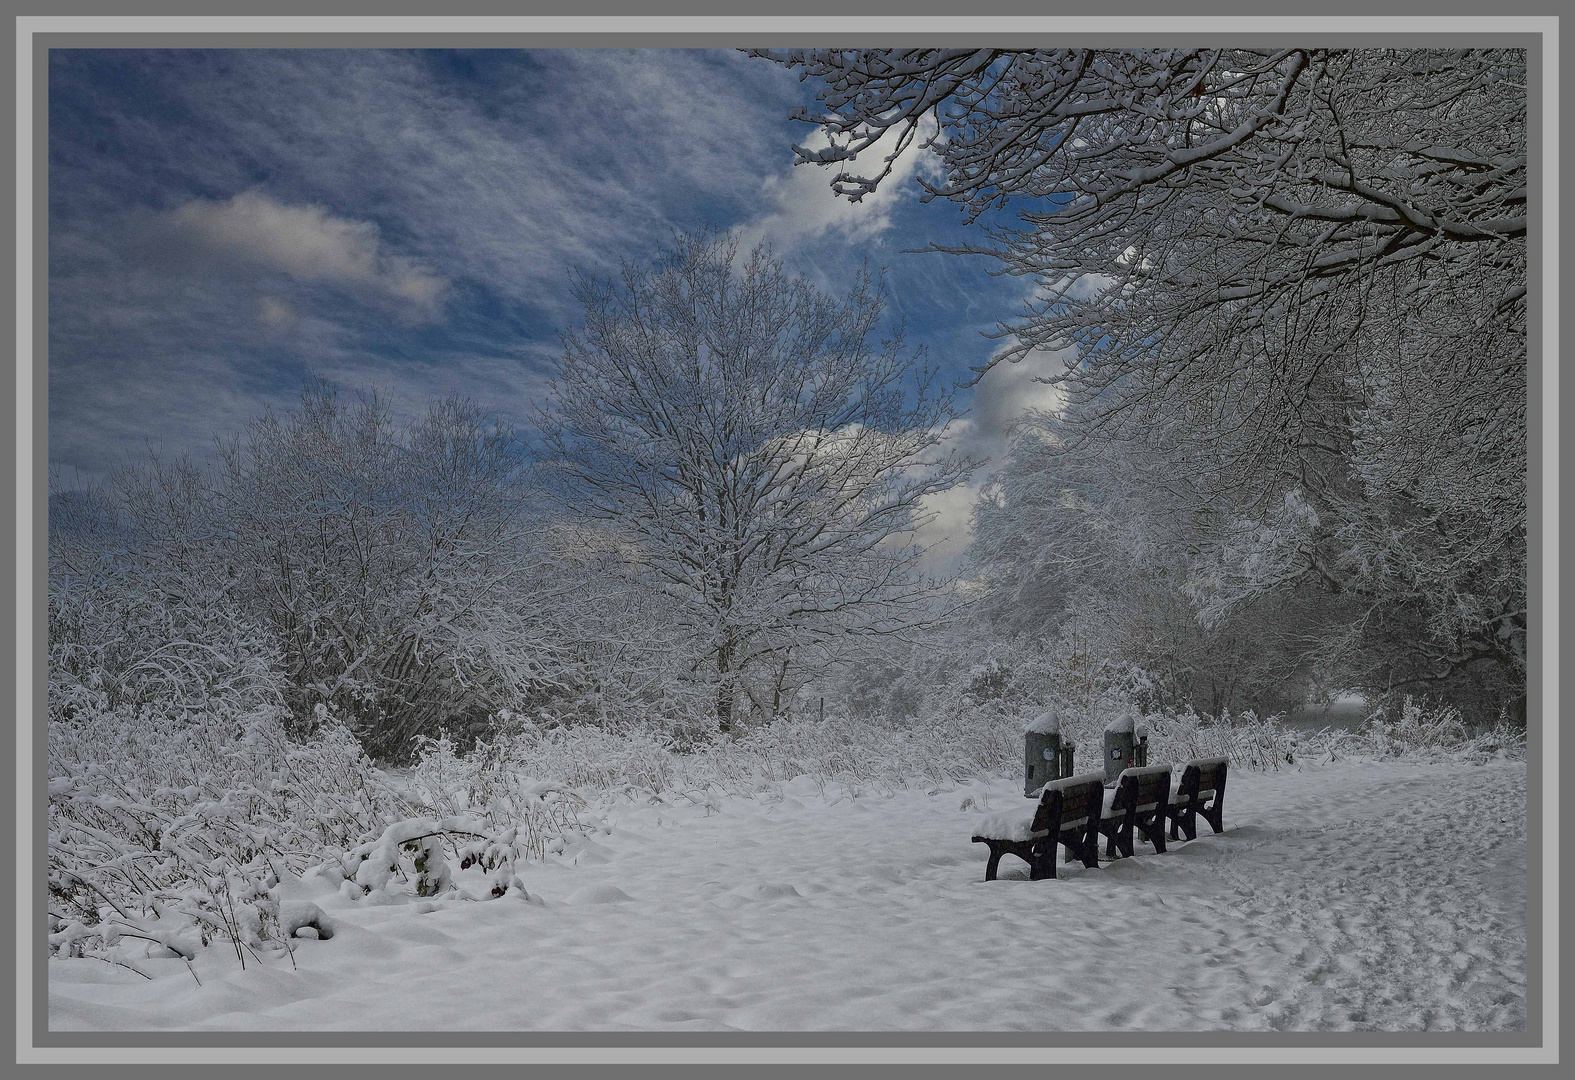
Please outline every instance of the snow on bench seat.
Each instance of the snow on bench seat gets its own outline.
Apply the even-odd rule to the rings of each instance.
[[[984,819],[974,828],[973,835],[985,838],[1023,842],[1046,835],[1047,830],[1033,831],[1032,824],[1037,808],[1037,804],[1024,810],[998,813]]]

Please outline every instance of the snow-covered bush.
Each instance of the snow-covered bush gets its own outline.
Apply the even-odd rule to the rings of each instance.
[[[378,759],[404,760],[415,736],[466,725],[483,734],[490,713],[551,683],[555,649],[544,627],[554,609],[540,594],[546,559],[536,546],[518,442],[472,403],[456,399],[433,402],[422,417],[402,426],[374,391],[349,402],[325,382],[303,393],[299,409],[284,416],[265,415],[249,425],[242,438],[221,446],[219,461],[202,472],[195,515],[237,580],[237,591],[279,644],[287,701],[298,724],[309,728],[316,703],[330,704]],[[160,504],[141,518],[148,534],[182,536],[187,523]]]
[[[48,869],[50,946],[80,953],[86,947],[124,961],[120,938],[142,939],[186,957],[215,940],[228,941],[244,965],[247,951],[285,948],[278,890],[281,881],[402,815],[402,801],[386,786],[349,731],[328,721],[308,744],[287,739],[282,708],[260,709],[248,714],[180,715],[161,707],[82,708],[80,697],[71,720],[51,718],[49,740]]]
[[[397,796],[387,789],[356,741],[325,708],[318,711],[316,736],[307,743],[291,741],[279,649],[235,595],[235,580],[217,565],[197,532],[174,528],[159,543],[129,527],[103,492],[89,489],[51,498],[49,557],[48,915],[51,947],[133,965],[130,942],[186,956],[214,940],[227,940],[243,964],[248,951],[278,946],[294,928],[280,915],[278,883],[329,851],[353,844],[401,813]],[[144,511],[161,503],[175,521],[201,504],[200,479],[188,470],[154,470],[140,491]]]
[[[1417,760],[1483,760],[1491,756],[1520,757],[1525,753],[1526,731],[1503,715],[1494,725],[1480,729],[1466,724],[1459,710],[1450,704],[1419,702],[1408,695],[1403,698],[1397,717],[1391,718],[1390,711],[1382,707],[1375,709],[1340,747],[1349,755],[1361,754]]]
[[[1005,696],[1011,684],[1013,674],[1012,669],[994,656],[982,663],[974,666],[969,672],[963,693],[976,704],[998,700]]]
[[[446,848],[464,840],[475,841],[487,838],[474,818],[460,816],[440,819],[414,817],[392,822],[378,835],[344,853],[337,859],[324,864],[317,872],[329,871],[328,878],[341,880],[341,889],[356,898],[393,893],[396,881],[407,883],[415,896],[432,897],[447,891],[454,885]]]
[[[209,715],[173,717],[167,708],[82,708],[80,698],[72,720],[51,720],[48,827],[51,948],[131,966],[151,947],[191,958],[210,943],[226,942],[239,959],[288,948],[287,939],[305,925],[326,938],[332,931],[316,908],[286,899],[283,883],[315,873],[353,896],[440,895],[455,886],[453,869],[479,865],[491,875],[493,896],[524,892],[516,871],[519,864],[564,849],[565,841],[595,822],[581,822],[584,799],[560,784],[528,781],[504,762],[509,744],[482,744],[462,759],[447,739],[429,741],[405,791],[400,791],[368,760],[355,736],[323,708],[316,735],[302,744],[287,738],[282,707],[238,717],[224,713],[220,701]]]
[[[665,734],[633,726],[531,729],[478,746],[461,756],[444,740],[432,741],[410,779],[412,798],[438,813],[474,813],[499,826],[506,822],[549,838],[579,827],[570,788],[585,792],[678,795],[702,804],[717,794],[752,795],[799,776],[852,793],[887,793],[909,786],[935,786],[1016,771],[1022,755],[1022,719],[1009,709],[960,707],[934,712],[899,726],[831,711],[825,719],[791,718],[753,727],[737,737],[684,747]]]
[[[1380,707],[1356,731],[1332,728],[1310,731],[1291,729],[1275,717],[1260,718],[1250,711],[1211,719],[1191,712],[1151,714],[1143,717],[1150,729],[1149,760],[1178,762],[1200,757],[1227,756],[1236,767],[1271,771],[1301,762],[1352,758],[1395,758],[1414,761],[1484,761],[1495,755],[1514,758],[1524,755],[1525,731],[1506,719],[1483,731],[1468,727],[1457,708],[1446,704],[1426,705],[1405,697],[1398,717],[1392,721]]]
[[[1260,718],[1250,710],[1234,716],[1227,712],[1217,718],[1201,717],[1189,709],[1179,714],[1151,714],[1143,718],[1150,730],[1148,760],[1154,764],[1220,756],[1228,758],[1234,767],[1256,770],[1275,770],[1295,763],[1298,752],[1305,746],[1319,746],[1318,734],[1301,735],[1287,728],[1274,717]]]
[[[516,766],[515,738],[504,734],[493,742],[478,741],[467,755],[457,754],[455,744],[446,735],[422,741],[419,758],[410,775],[406,789],[414,804],[453,823],[468,820],[466,842],[454,845],[462,870],[476,864],[493,875],[493,895],[501,895],[510,888],[520,888],[514,869],[518,862],[543,859],[549,852],[562,852],[574,835],[585,832],[595,823],[581,820],[586,800],[562,782],[534,780]],[[462,828],[454,823],[445,830],[450,834]],[[429,874],[417,883],[417,893],[423,895],[422,884]]]

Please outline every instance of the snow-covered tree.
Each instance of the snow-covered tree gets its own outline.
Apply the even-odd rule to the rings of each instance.
[[[1295,703],[1311,684],[1316,651],[1330,616],[1318,590],[1302,587],[1289,567],[1295,546],[1269,544],[1259,529],[1229,518],[1229,503],[1200,507],[1188,485],[1174,480],[1143,454],[1144,447],[1101,441],[1070,445],[1063,417],[1036,413],[1019,422],[1010,454],[984,490],[974,512],[975,532],[969,555],[976,586],[984,589],[978,612],[995,636],[1075,637],[1084,653],[1108,663],[1135,665],[1147,673],[1145,704],[1155,707],[1194,707],[1217,716],[1223,709],[1274,708]],[[1257,591],[1219,611],[1207,607],[1196,586],[1217,564],[1210,547],[1231,540],[1256,546],[1252,559],[1239,552],[1242,573],[1250,572]],[[1289,533],[1302,524],[1306,509],[1295,498],[1268,517]]]
[[[492,711],[521,701],[556,679],[564,663],[557,653],[556,613],[578,602],[569,583],[556,581],[538,540],[521,452],[509,432],[490,423],[475,405],[457,400],[438,402],[411,424],[399,424],[374,393],[349,401],[325,383],[304,393],[298,412],[262,416],[242,435],[221,443],[216,464],[148,459],[125,468],[115,484],[125,561],[148,567],[150,588],[163,591],[186,615],[203,596],[264,629],[284,668],[287,701],[298,735],[309,733],[323,704],[350,726],[374,756],[401,758],[412,752],[416,735],[484,728]]]
[[[989,243],[940,250],[988,255],[1038,285],[1021,314],[1000,324],[1003,345],[990,363],[1061,353],[1073,359],[1042,372],[1067,390],[1065,439],[1143,449],[1123,456],[1217,522],[1201,534],[1190,587],[1206,619],[1294,582],[1318,582],[1351,611],[1340,636],[1368,655],[1363,680],[1380,688],[1496,682],[1499,698],[1523,698],[1525,672],[1527,95],[1523,50],[1286,49],[1276,50],[824,50],[763,53],[820,81],[820,109],[799,117],[823,127],[829,146],[797,151],[801,162],[838,166],[834,189],[855,200],[873,191],[932,121],[943,174],[921,196],[958,201],[985,230]],[[891,153],[860,176],[848,164],[892,132]],[[990,213],[1008,205],[1020,212],[1012,225]]]
[[[679,237],[651,271],[626,266],[621,286],[582,279],[578,293],[586,309],[583,331],[567,334],[550,401],[539,419],[554,488],[572,513],[612,524],[637,551],[645,573],[675,604],[671,616],[695,641],[695,663],[712,674],[716,721],[727,732],[742,701],[758,715],[775,716],[786,707],[798,680],[842,657],[852,637],[901,632],[930,615],[934,586],[923,577],[911,534],[925,519],[922,500],[966,478],[972,463],[942,451],[943,436],[953,415],[953,388],[937,386],[933,371],[906,355],[900,337],[871,345],[883,308],[882,284],[863,274],[841,300],[822,294],[758,249],[738,268],[735,242],[704,234]]]

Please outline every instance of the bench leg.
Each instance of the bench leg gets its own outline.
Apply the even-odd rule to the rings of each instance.
[[[1035,880],[1052,879],[1056,878],[1056,858],[1057,844],[1054,839],[1050,839],[1036,846],[1032,853],[1030,879]]]
[[[1098,866],[1098,831],[1090,831],[1083,845],[1080,854],[1082,862],[1086,868],[1094,868]]]
[[[1203,811],[1205,817],[1215,834],[1223,832],[1222,799],[1216,798],[1211,805]]]
[[[985,882],[996,880],[998,865],[1004,850],[993,843],[989,845],[990,853],[985,875]]]
[[[1166,849],[1164,831],[1164,822],[1162,813],[1157,813],[1144,823],[1139,823],[1145,837],[1154,848],[1156,853],[1164,853]]]

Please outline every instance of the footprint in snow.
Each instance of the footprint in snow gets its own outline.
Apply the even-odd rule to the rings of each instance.
[[[795,887],[789,884],[759,883],[747,893],[759,899],[774,899],[788,897],[802,897]]]
[[[767,901],[787,898],[802,899],[802,895],[790,884],[768,883],[762,882],[744,886],[715,898],[711,902],[726,910],[731,910],[753,901]]]
[[[582,888],[565,897],[565,902],[580,904],[600,904],[624,902],[634,899],[615,886],[608,884],[602,884]]]

